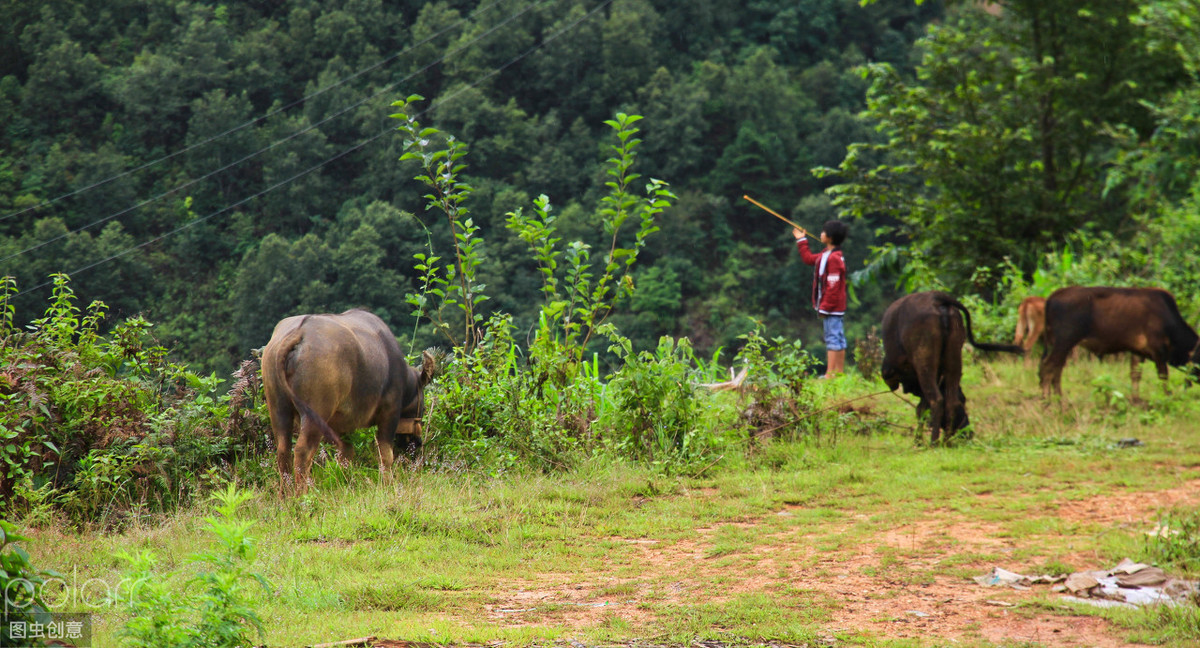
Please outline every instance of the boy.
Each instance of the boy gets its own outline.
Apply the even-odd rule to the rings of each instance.
[[[825,343],[827,348],[827,369],[824,377],[828,378],[843,373],[846,344],[843,322],[847,299],[845,265],[840,246],[848,234],[848,226],[840,220],[830,220],[824,224],[819,238],[825,249],[821,253],[810,252],[806,231],[799,228],[792,229],[803,263],[815,267],[812,294],[812,302],[823,322]]]

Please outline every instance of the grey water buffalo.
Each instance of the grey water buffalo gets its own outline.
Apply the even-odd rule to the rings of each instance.
[[[880,375],[891,390],[899,388],[920,398],[917,411],[919,420],[927,415],[931,443],[939,443],[944,431],[947,438],[968,426],[969,420],[965,406],[966,398],[961,388],[963,343],[969,341],[976,349],[1020,354],[1024,350],[1018,345],[980,343],[975,340],[971,328],[969,311],[948,293],[929,291],[904,296],[890,305],[884,314],[882,324],[884,352]]]
[[[275,442],[282,494],[287,494],[288,476],[293,473],[296,492],[303,492],[307,487],[312,459],[323,438],[335,445],[340,459],[347,462],[354,452],[346,437],[354,430],[374,426],[381,471],[387,472],[393,464],[396,449],[414,455],[420,450],[425,389],[434,371],[434,357],[425,351],[420,368],[408,365],[391,330],[377,315],[361,310],[352,310],[339,314],[318,314],[289,317],[278,323],[262,355],[263,383]],[[292,438],[299,430],[292,458]]]
[[[1148,359],[1155,363],[1159,377],[1165,381],[1168,376],[1168,366],[1182,367],[1191,363],[1193,376],[1200,361],[1200,336],[1183,320],[1173,296],[1165,290],[1154,288],[1127,288],[1074,286],[1057,290],[1047,299],[1045,313],[1045,342],[1048,349],[1040,362],[1039,377],[1044,399],[1054,393],[1061,396],[1061,373],[1068,356],[1078,344],[1101,357],[1113,353],[1129,352],[1131,356],[1131,398],[1137,402],[1142,360]]]

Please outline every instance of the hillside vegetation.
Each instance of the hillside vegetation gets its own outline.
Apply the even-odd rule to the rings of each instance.
[[[947,288],[971,308],[976,339],[1006,341],[1018,301],[1072,284],[1150,285],[1172,290],[1188,323],[1200,322],[1200,39],[1197,0],[967,3],[599,0],[179,2],[0,2],[7,22],[0,30],[0,548],[5,590],[69,573],[119,594],[123,583],[140,582],[139,595],[82,601],[67,591],[21,587],[21,614],[96,611],[102,646],[300,645],[364,635],[436,642],[730,642],[887,645],[998,644],[982,602],[965,625],[906,635],[872,615],[857,629],[835,621],[849,599],[829,580],[857,573],[880,600],[920,587],[952,588],[1001,561],[1028,572],[1102,568],[1128,555],[1194,578],[1200,571],[1196,509],[1197,399],[1173,369],[1168,386],[1144,385],[1145,404],[1128,399],[1128,364],[1076,359],[1067,368],[1063,401],[1041,402],[1031,367],[969,352],[965,384],[972,434],[929,448],[909,404],[879,383],[879,314],[897,293]],[[359,461],[344,467],[322,452],[310,494],[281,501],[255,354],[282,316],[365,307],[385,318],[411,357],[427,347],[438,354],[422,457],[381,481],[369,429],[353,435]],[[847,378],[819,381],[819,323],[809,307],[810,269],[801,266],[787,227],[742,198],[748,194],[814,229],[835,215],[851,223],[846,255],[855,277],[848,323],[854,367]],[[1045,597],[1009,602],[1040,631],[1056,614],[1103,616],[1081,645],[1137,640],[1182,645],[1200,639],[1197,606],[1114,612],[1075,608]],[[1061,519],[1070,501],[1100,509],[1170,492],[1172,506],[1129,505],[1127,518]],[[744,370],[739,390],[714,388]],[[965,532],[930,532],[928,519]]]
[[[404,298],[422,289],[414,254],[446,256],[453,241],[446,222],[429,216],[413,162],[398,163],[405,144],[389,116],[392,101],[419,93],[418,118],[460,141],[468,152],[462,177],[476,188],[466,204],[479,231],[480,279],[493,297],[482,310],[511,314],[520,332],[537,322],[538,272],[505,217],[545,194],[561,218],[562,236],[602,250],[610,241],[592,225],[602,195],[608,119],[619,112],[643,115],[640,173],[667,181],[678,198],[656,221],[662,232],[647,241],[635,293],[618,303],[613,319],[639,350],[653,348],[660,335],[686,336],[704,356],[721,347],[729,360],[739,337],[760,321],[769,336],[818,337],[807,303],[808,279],[784,226],[740,197],[752,196],[814,229],[834,214],[851,219],[848,266],[862,273],[850,334],[860,339],[895,293],[895,280],[993,297],[1008,270],[1028,279],[1049,252],[1085,248],[1120,264],[1119,280],[1177,287],[1193,321],[1195,222],[1195,46],[1191,2],[1000,3],[983,13],[973,4],[758,1],[504,0],[493,2],[119,2],[33,3],[7,0],[0,74],[0,274],[16,277],[22,323],[37,316],[51,289],[51,273],[68,273],[83,302],[105,301],[116,321],[142,313],[177,361],[225,376],[266,341],[273,323],[290,314],[368,307],[400,331],[414,331],[414,349],[445,342]]]
[[[392,484],[381,484],[367,461],[347,471],[329,462],[316,471],[317,485],[307,497],[280,502],[270,486],[255,490],[238,513],[255,550],[237,562],[242,573],[264,576],[266,588],[246,579],[239,590],[265,627],[262,639],[247,625],[247,638],[273,646],[298,646],[362,636],[452,644],[547,645],[572,639],[590,646],[636,641],[675,646],[701,641],[741,644],[845,644],[870,646],[1009,645],[1016,639],[1035,645],[1193,645],[1200,635],[1197,607],[1114,610],[1064,602],[1045,585],[1028,592],[981,588],[972,579],[998,567],[1029,575],[1109,568],[1126,557],[1159,565],[1180,578],[1200,576],[1196,535],[1146,535],[1162,527],[1195,533],[1200,440],[1192,422],[1199,413],[1195,397],[1173,378],[1171,395],[1153,383],[1146,407],[1132,407],[1119,394],[1127,382],[1127,364],[1079,360],[1068,367],[1064,408],[1042,406],[1031,370],[1018,361],[971,360],[965,381],[976,438],[949,448],[929,449],[915,443],[912,408],[870,380],[811,381],[822,409],[809,433],[739,438],[716,464],[702,465],[675,476],[658,467],[597,459],[557,472],[491,468],[432,453],[420,471],[400,471]],[[158,558],[151,574],[175,606],[174,624],[185,627],[193,617],[178,605],[189,578],[212,568],[185,558],[205,548],[220,556],[225,544],[205,528],[208,506],[198,505],[161,520],[145,517],[118,533],[71,533],[44,526],[29,549],[36,564],[114,588],[139,572],[114,562],[113,554],[151,550]],[[97,634],[107,646],[133,614],[148,615],[121,597],[97,610]]]
[[[773,328],[793,330],[803,308],[803,282],[779,280],[795,273],[780,227],[766,213],[750,214],[740,196],[747,192],[785,211],[805,199],[824,205],[808,218],[814,224],[830,212],[808,167],[839,162],[846,145],[870,134],[860,117],[864,85],[854,66],[884,60],[907,70],[911,43],[941,10],[937,3],[861,7],[851,0],[810,3],[709,1],[680,3],[639,0],[362,1],[257,3],[139,2],[30,3],[8,0],[1,63],[0,274],[18,277],[20,313],[38,313],[52,272],[68,272],[84,302],[101,299],[121,318],[143,313],[179,359],[224,374],[266,341],[274,323],[288,314],[368,306],[401,332],[417,325],[404,295],[420,289],[414,253],[444,254],[452,239],[444,223],[428,217],[412,164],[398,164],[404,143],[388,117],[391,101],[420,93],[420,119],[454,136],[470,150],[465,175],[477,188],[469,204],[482,239],[480,275],[495,297],[486,309],[512,313],[522,330],[534,322],[537,276],[517,236],[504,228],[505,215],[546,194],[562,215],[568,236],[602,248],[606,240],[588,224],[598,204],[609,118],[621,111],[646,116],[642,173],[669,181],[683,198],[648,251],[641,297],[622,306],[624,329],[644,349],[664,333],[691,334],[707,351],[736,339],[749,321],[775,310]],[[421,326],[418,348],[440,340]]]

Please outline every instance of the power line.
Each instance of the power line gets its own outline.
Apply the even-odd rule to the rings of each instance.
[[[549,0],[538,0],[493,26],[475,38],[460,46],[445,53],[440,57],[401,79],[385,86],[370,96],[348,105],[323,119],[291,134],[237,160],[150,198],[80,227],[66,232],[11,254],[0,259],[0,264],[71,235],[87,230],[148,205],[228,170],[277,147],[338,117],[390,91],[401,84],[445,61],[450,57],[477,43],[512,21]],[[276,111],[262,118],[270,117],[280,111]]]
[[[465,23],[477,15],[497,5],[505,0],[496,0],[488,5],[478,8],[466,17],[422,40],[372,65],[362,69],[334,83],[279,108],[234,127],[226,131],[141,165],[19,211],[0,216],[0,222],[43,208],[64,199],[92,190],[121,178],[141,171],[218,140],[317,97],[354,79],[391,62],[416,48],[426,44]]]
[[[389,128],[352,147],[342,151],[311,167],[256,193],[189,222],[175,229],[123,250],[104,259],[81,267],[66,274],[70,276],[86,271],[114,260],[134,251],[143,248],[242,205],[290,183],[374,142],[384,135],[393,132],[396,128]],[[470,84],[456,91],[447,97],[431,103],[429,107],[416,114],[420,116],[431,110],[435,105],[439,105],[475,87],[563,35],[613,2],[615,0],[604,0],[581,17],[497,68],[491,70]],[[49,280],[17,293],[13,296],[21,296],[49,285],[53,282]]]

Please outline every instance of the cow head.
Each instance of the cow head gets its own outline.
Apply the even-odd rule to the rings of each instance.
[[[966,412],[965,407],[966,398],[960,387],[958,403],[953,414],[952,425],[952,433],[956,435],[962,430],[966,429],[970,424],[969,418]],[[964,436],[967,438],[974,436],[968,431]]]
[[[1200,341],[1198,341],[1196,346],[1192,351],[1188,366],[1185,373],[1185,385],[1189,386],[1193,382],[1200,382]]]
[[[965,407],[966,398],[960,387],[959,392],[959,398],[952,416],[951,429],[945,430],[944,435],[945,440],[960,436],[960,432],[968,428],[970,423]],[[927,399],[921,396],[917,408],[917,416],[919,421],[926,421],[930,413],[930,405]],[[969,429],[961,437],[969,439],[974,436]]]
[[[895,391],[900,385],[900,381],[898,373],[894,368],[885,365],[881,370],[881,377],[890,390]]]
[[[426,410],[424,391],[436,372],[437,364],[435,355],[428,349],[422,352],[422,363],[420,367],[409,367],[407,379],[412,388],[405,391],[410,395],[401,412],[402,417],[396,431],[394,444],[400,452],[414,458],[422,445],[423,429],[423,418]]]
[[[903,371],[885,358],[885,360],[880,370],[881,377],[890,390],[895,390],[902,387],[904,392],[919,397],[923,396],[918,383],[914,375],[910,372]]]

